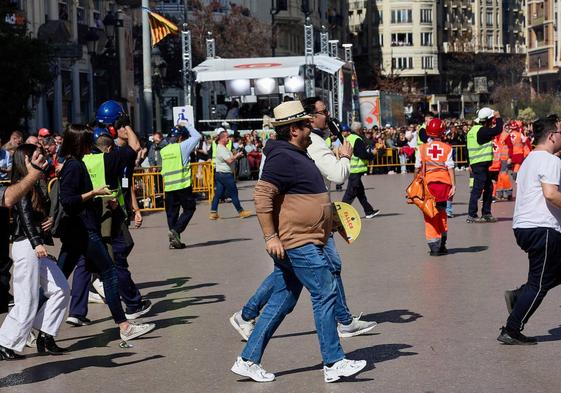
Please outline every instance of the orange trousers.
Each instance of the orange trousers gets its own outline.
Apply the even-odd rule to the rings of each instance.
[[[448,229],[446,209],[438,207],[438,214],[431,218],[424,214],[425,230],[425,234],[427,242],[430,243],[438,242],[442,237],[442,235],[447,235]]]
[[[502,170],[499,174],[498,179],[496,186],[497,191],[512,191],[512,183],[509,176],[508,172],[502,172]]]

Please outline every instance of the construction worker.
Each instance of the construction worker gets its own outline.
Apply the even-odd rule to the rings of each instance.
[[[431,256],[439,256],[448,254],[446,246],[448,231],[446,204],[449,198],[453,196],[455,192],[455,178],[453,154],[453,150],[451,146],[443,142],[442,139],[446,127],[444,122],[438,118],[434,118],[426,126],[426,133],[430,141],[421,145],[416,158],[415,166],[418,172],[425,171],[425,180],[431,194],[435,197],[439,214],[431,218],[424,214],[425,226],[425,234]]]
[[[165,201],[165,207],[169,231],[168,230],[169,246],[170,249],[181,249],[187,246],[181,242],[180,235],[185,229],[195,213],[196,207],[196,200],[193,194],[191,184],[191,178],[190,157],[191,153],[198,145],[202,135],[191,125],[188,124],[185,126],[177,126],[171,129],[168,140],[168,145],[161,150],[162,164],[162,176],[164,185]],[[181,216],[179,213],[182,208]]]
[[[373,154],[367,151],[364,142],[360,133],[362,129],[362,124],[354,121],[351,125],[352,134],[349,130],[342,130],[342,134],[346,141],[350,143],[353,148],[353,154],[351,160],[351,168],[346,191],[343,197],[342,201],[351,205],[355,198],[357,197],[364,210],[365,218],[371,219],[380,213],[380,209],[374,209],[370,204],[367,199],[363,183],[361,178],[368,170],[368,161],[374,158]]]
[[[468,212],[467,223],[490,223],[498,221],[491,215],[491,210],[493,186],[489,171],[491,165],[493,160],[493,149],[492,140],[503,131],[503,122],[500,116],[499,112],[493,111],[491,108],[485,107],[478,111],[478,116],[475,121],[477,124],[472,127],[468,133],[467,140],[468,157],[470,168],[474,181],[470,196]],[[483,193],[482,217],[478,218],[478,201]]]

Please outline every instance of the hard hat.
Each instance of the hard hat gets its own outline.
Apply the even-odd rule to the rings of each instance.
[[[437,137],[435,138],[441,137],[446,129],[446,127],[445,122],[438,118],[433,118],[428,124],[426,128],[426,132],[427,136],[432,137]]]
[[[485,108],[480,109],[477,114],[477,118],[474,120],[478,123],[488,120],[494,117],[494,110],[488,107],[483,107]]]
[[[93,138],[95,144],[100,136],[106,136],[112,139],[114,139],[114,138],[107,128],[103,127],[94,127]]]
[[[113,100],[109,100],[101,104],[97,111],[96,116],[96,120],[100,123],[107,125],[113,125],[118,118],[125,113],[125,112],[121,104]]]
[[[169,137],[181,137],[179,136],[189,137],[189,133],[186,127],[178,125],[174,127],[170,130]]]
[[[351,129],[348,124],[344,123],[343,122],[340,126],[341,131],[344,132],[350,132],[351,130]]]
[[[38,136],[45,137],[47,137],[51,135],[50,130],[46,128],[42,128],[38,130]]]

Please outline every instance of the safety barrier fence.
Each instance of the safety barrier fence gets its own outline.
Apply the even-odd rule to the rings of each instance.
[[[146,168],[138,168],[133,175],[133,181],[138,202],[141,211],[161,211],[165,209],[165,203],[163,181],[160,171],[161,167],[150,167]],[[198,163],[191,163],[191,177],[192,189],[194,193],[204,193],[210,204],[214,194],[214,179],[213,166],[211,162],[200,162]]]
[[[415,160],[416,148],[387,148],[379,151],[374,160],[369,161],[368,168],[382,168],[387,167],[391,168],[403,166],[414,166]],[[467,150],[465,145],[452,145],[455,164],[467,164]]]

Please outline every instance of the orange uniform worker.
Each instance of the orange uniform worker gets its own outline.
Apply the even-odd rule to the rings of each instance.
[[[455,194],[455,175],[454,170],[453,151],[452,147],[441,140],[444,134],[446,128],[445,124],[442,120],[435,118],[430,121],[426,128],[426,133],[432,140],[420,146],[415,165],[418,171],[422,171],[424,165],[426,173],[425,179],[430,192],[435,197],[439,213],[433,218],[424,215],[426,239],[429,247],[431,256],[438,256],[447,254],[448,252],[446,245],[448,230],[446,207],[447,200]]]
[[[512,153],[513,175],[515,181],[517,174],[524,159],[529,153],[531,149],[529,138],[524,134],[523,125],[522,121],[514,121],[510,135],[512,146]]]
[[[493,184],[493,197],[499,200],[512,199],[512,185],[508,171],[509,167],[509,159],[511,154],[512,148],[510,141],[507,125],[501,134],[497,135],[493,141],[493,159],[492,164],[489,169]]]

